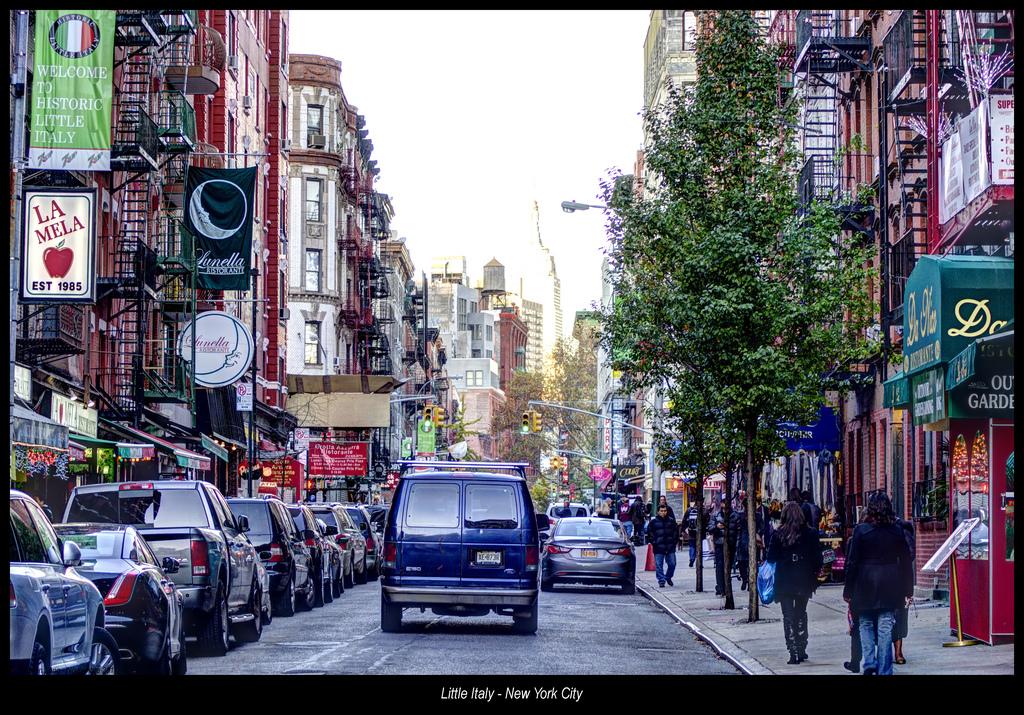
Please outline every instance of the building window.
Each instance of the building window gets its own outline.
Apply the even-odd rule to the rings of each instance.
[[[305,277],[305,287],[306,291],[321,292],[321,257],[322,251],[318,249],[306,249]]]
[[[226,54],[229,56],[237,54],[236,50],[237,44],[236,23],[234,11],[227,11],[227,18],[226,45]]]
[[[306,365],[320,365],[320,337],[321,323],[318,321],[307,321],[305,324],[305,338],[304,343],[305,349],[304,356]]]
[[[479,349],[473,349],[472,352],[471,357],[474,358],[480,358],[482,357],[481,350]]]
[[[493,341],[493,327],[490,325],[486,325],[486,339],[488,342]]]
[[[683,12],[683,51],[694,51],[696,48],[696,18],[694,12]]]
[[[323,107],[318,105],[307,105],[307,134],[323,134]]]
[[[322,180],[311,178],[307,178],[305,182],[306,186],[306,220],[312,222],[322,222],[321,201],[321,194]]]
[[[476,387],[483,386],[483,370],[471,370],[466,372],[466,387]]]

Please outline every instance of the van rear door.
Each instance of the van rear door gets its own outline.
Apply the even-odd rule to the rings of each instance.
[[[522,516],[523,510],[519,502],[518,483],[496,480],[492,481],[466,481],[463,486],[462,585],[468,587],[518,588],[520,580],[531,577],[525,573],[525,565]]]
[[[403,512],[400,523],[396,524],[399,533],[396,572],[403,586],[436,587],[458,587],[461,575],[460,549],[462,538],[462,527],[460,509],[462,487],[458,481],[416,479],[410,481],[403,499]]]

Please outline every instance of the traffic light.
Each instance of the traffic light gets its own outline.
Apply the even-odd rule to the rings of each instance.
[[[315,487],[314,479],[310,478],[306,478],[305,483],[305,489],[307,494],[313,491]]]
[[[424,422],[433,422],[433,405],[427,404],[423,409],[422,418]]]
[[[550,466],[551,470],[556,472],[560,471],[560,463],[561,459],[559,456],[555,456],[550,459]]]
[[[540,432],[542,429],[542,415],[536,411],[531,411],[531,428],[533,432]]]
[[[444,407],[440,406],[435,406],[433,409],[433,413],[432,417],[435,427],[440,427],[444,424],[446,416],[446,412]]]
[[[523,434],[528,434],[531,430],[531,412],[523,412],[522,415],[522,419],[520,431]]]

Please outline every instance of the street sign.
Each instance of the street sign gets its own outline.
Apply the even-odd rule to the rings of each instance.
[[[293,439],[294,449],[297,451],[303,451],[308,449],[310,438],[310,430],[307,428],[297,428],[293,430]]]
[[[368,442],[339,443],[325,442],[309,442],[309,455],[308,474],[316,476],[366,476],[368,467]]]
[[[436,452],[436,433],[432,420],[420,420],[417,431],[417,448],[416,446],[417,455],[423,455],[427,454],[432,455]]]
[[[236,394],[236,410],[240,412],[251,412],[253,409],[253,392],[251,383],[244,382],[240,382],[235,384]]]

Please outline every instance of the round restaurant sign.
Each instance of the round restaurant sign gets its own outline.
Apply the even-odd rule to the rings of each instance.
[[[243,375],[249,367],[254,355],[254,341],[248,329],[235,317],[222,311],[208,311],[195,316],[195,362],[194,371],[196,384],[208,387],[222,387],[233,383]],[[178,354],[186,361],[192,361],[193,332],[191,324],[186,324],[178,339]]]

